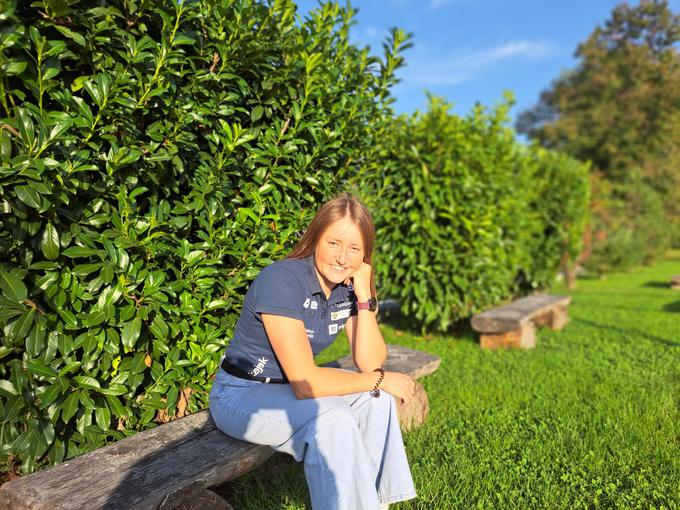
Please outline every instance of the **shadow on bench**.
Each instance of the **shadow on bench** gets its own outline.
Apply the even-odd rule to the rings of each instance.
[[[177,509],[181,508],[226,509],[230,507],[220,497],[206,489],[233,479],[256,468],[274,453],[273,448],[248,443],[229,437],[216,428],[208,410],[166,423],[38,472],[7,482],[0,487],[0,508],[16,510],[36,510],[40,509],[79,510]],[[399,346],[389,345],[385,369],[405,373],[416,379],[436,371],[440,363],[439,357]],[[416,398],[407,406],[399,406],[398,411],[403,427],[407,429],[423,421],[428,411],[427,395],[421,384],[417,383]],[[325,365],[348,369],[355,369],[349,356]]]

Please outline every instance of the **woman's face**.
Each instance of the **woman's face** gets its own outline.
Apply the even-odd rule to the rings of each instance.
[[[322,288],[326,294],[336,285],[345,281],[360,268],[364,258],[364,243],[358,226],[346,215],[345,217],[329,225],[322,235],[316,246],[314,257],[316,271]]]

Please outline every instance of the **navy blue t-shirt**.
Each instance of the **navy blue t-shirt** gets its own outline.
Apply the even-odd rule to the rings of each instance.
[[[263,269],[248,289],[241,314],[235,329],[234,336],[226,350],[225,356],[228,362],[253,375],[262,377],[283,378],[283,372],[268,339],[260,314],[264,313],[289,317],[303,321],[314,356],[319,353],[333,342],[339,332],[344,328],[349,317],[357,314],[355,293],[342,283],[335,286],[327,300],[321,288],[314,266],[313,255],[303,259],[282,259]]]

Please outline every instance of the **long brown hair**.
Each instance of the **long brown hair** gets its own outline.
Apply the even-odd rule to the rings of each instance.
[[[330,224],[348,216],[357,226],[360,230],[364,247],[364,262],[370,265],[373,251],[375,236],[375,230],[372,215],[365,205],[356,198],[346,193],[344,193],[323,204],[317,212],[299,241],[285,258],[304,258],[313,254],[321,237]],[[373,269],[370,283],[372,296],[376,296],[376,292]]]

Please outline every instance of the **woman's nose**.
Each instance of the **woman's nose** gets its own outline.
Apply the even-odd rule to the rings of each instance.
[[[336,255],[336,259],[338,263],[338,265],[344,265],[347,259],[347,249],[343,249],[341,248]]]

